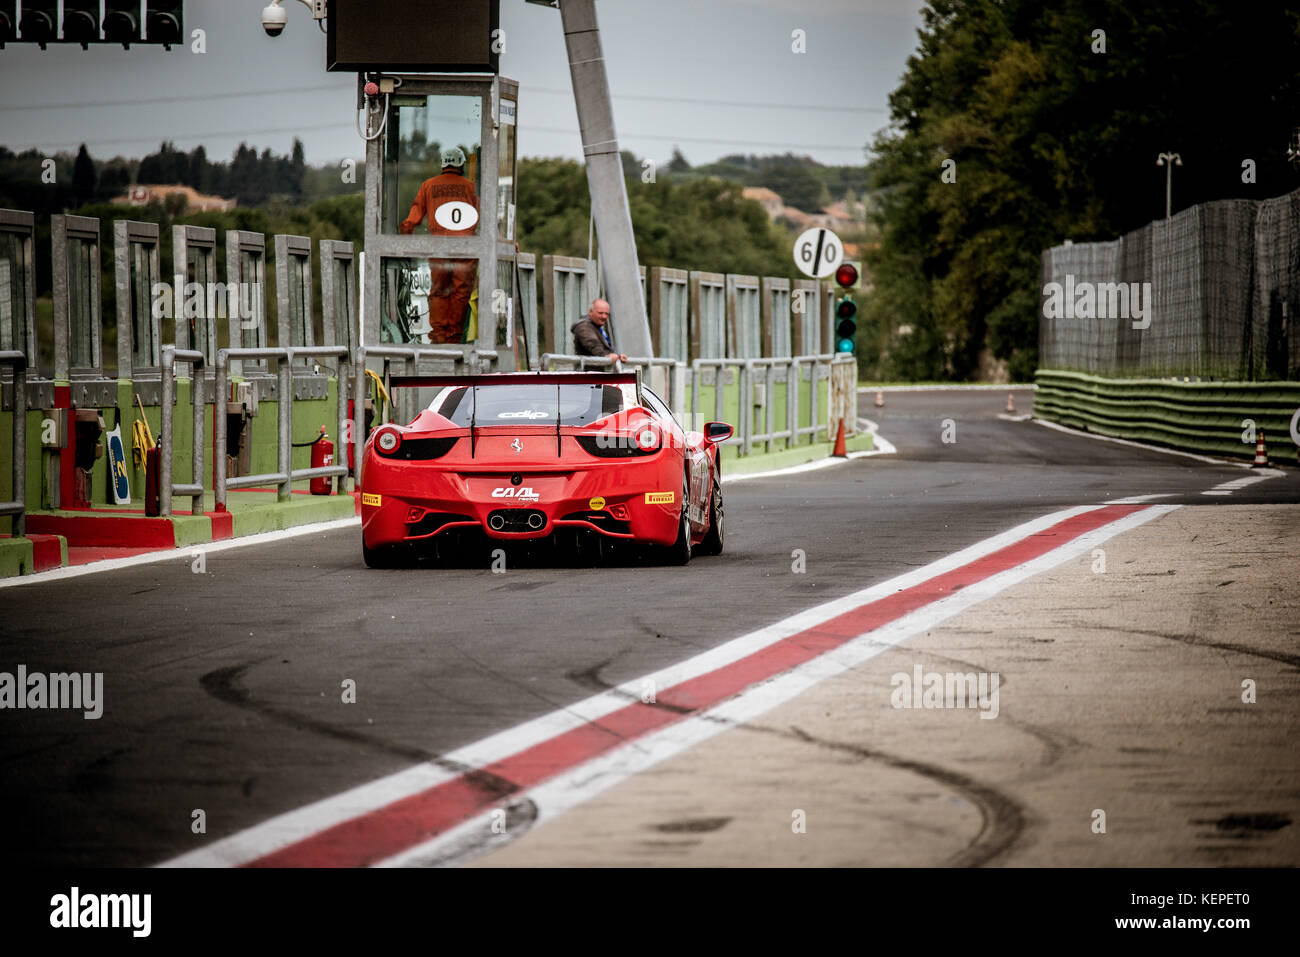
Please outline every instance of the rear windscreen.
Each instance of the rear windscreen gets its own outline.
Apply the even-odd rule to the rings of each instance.
[[[486,385],[454,388],[437,411],[458,426],[469,427],[472,418],[476,426],[555,425],[559,416],[559,424],[577,426],[585,425],[621,410],[623,406],[622,392],[617,386],[576,384],[539,385]]]

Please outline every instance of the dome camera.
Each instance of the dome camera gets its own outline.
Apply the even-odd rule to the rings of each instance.
[[[271,3],[262,10],[262,25],[267,35],[273,37],[279,36],[284,30],[287,23],[287,13],[279,3]]]

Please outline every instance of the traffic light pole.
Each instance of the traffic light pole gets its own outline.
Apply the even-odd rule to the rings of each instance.
[[[639,277],[637,254],[603,55],[601,47],[594,0],[561,0],[560,8],[585,159],[592,210],[601,251],[601,264],[618,350],[626,355],[653,356],[653,347],[643,292]]]

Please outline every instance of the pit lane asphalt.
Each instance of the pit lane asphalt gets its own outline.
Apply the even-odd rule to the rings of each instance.
[[[79,712],[0,711],[0,811],[9,825],[4,858],[16,866],[150,865],[302,805],[420,762],[667,665],[799,610],[907,571],[1052,510],[1126,496],[1168,494],[1157,501],[1203,505],[1300,501],[1300,473],[1261,482],[1221,499],[1200,496],[1203,489],[1248,475],[1247,471],[1051,431],[1031,422],[1001,421],[1006,394],[986,391],[887,393],[883,410],[864,392],[860,408],[899,450],[807,473],[726,484],[727,550],[721,557],[696,558],[689,567],[511,564],[503,575],[482,567],[371,571],[362,566],[357,528],[209,554],[204,575],[193,573],[188,552],[174,561],[7,589],[0,598],[0,670],[104,672],[104,716],[86,721]],[[806,552],[806,574],[791,573],[794,549]],[[356,704],[342,703],[342,683],[356,682]],[[940,441],[947,418],[956,422],[956,443]],[[191,832],[197,809],[206,814],[206,835]],[[1030,411],[1032,393],[1019,391],[1016,410]]]

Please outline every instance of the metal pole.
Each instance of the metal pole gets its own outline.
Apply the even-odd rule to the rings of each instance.
[[[560,9],[585,157],[592,212],[606,279],[606,297],[611,305],[620,350],[630,355],[654,356],[654,350],[639,276],[637,255],[598,26],[594,0],[563,0]]]
[[[12,536],[18,538],[25,537],[25,489],[26,485],[25,456],[26,430],[26,354],[17,350],[6,350],[0,353],[0,363],[12,364],[14,397],[13,406],[14,422],[12,434],[12,501],[4,503],[0,515],[12,515]]]
[[[215,416],[214,427],[215,484],[214,493],[214,507],[216,511],[225,511],[227,472],[227,443],[228,417],[226,405],[228,399],[227,368],[229,359],[226,350],[219,350],[217,354],[214,403]]]
[[[362,453],[365,440],[364,425],[364,403],[367,392],[366,383],[366,362],[364,347],[358,348],[355,374],[354,395],[353,439],[355,451],[355,462],[353,488],[359,490],[362,486]]]
[[[810,424],[812,428],[810,436],[810,442],[815,445],[819,440],[818,436],[819,430],[819,381],[820,357],[814,357],[810,364]]]
[[[798,443],[798,417],[799,393],[801,386],[801,364],[798,357],[791,356],[787,365],[787,406],[786,413],[788,434],[786,448],[794,448]]]
[[[13,377],[14,389],[14,420],[13,433],[14,441],[13,458],[14,464],[13,501],[19,505],[19,510],[14,516],[12,523],[12,533],[14,537],[25,537],[25,497],[26,475],[25,469],[26,433],[26,362],[23,360],[16,363]]]
[[[1172,178],[1172,171],[1173,167],[1172,158],[1166,162],[1167,176],[1166,201],[1166,219],[1171,218],[1171,200]]]
[[[290,500],[291,486],[293,377],[292,373],[293,351],[288,349],[285,356],[279,359],[278,372],[279,395],[278,412],[278,471],[284,476],[277,488],[277,501],[284,502]]]
[[[174,357],[176,346],[168,344],[162,348],[161,377],[161,412],[158,449],[160,459],[159,498],[160,515],[167,516],[171,515],[172,495],[172,464],[171,445],[173,438],[173,408],[175,384],[173,377]]]
[[[199,490],[192,500],[191,514],[197,516],[204,515],[204,496],[202,491],[204,483],[204,419],[205,407],[203,391],[204,375],[203,363],[201,359],[191,363],[191,394],[194,430],[192,443],[193,483]]]
[[[335,439],[335,464],[346,465],[346,446],[345,439],[348,420],[347,409],[347,402],[350,380],[348,364],[344,359],[340,359],[336,378],[337,398],[337,429]],[[339,495],[347,493],[347,474],[337,477],[336,490]]]

